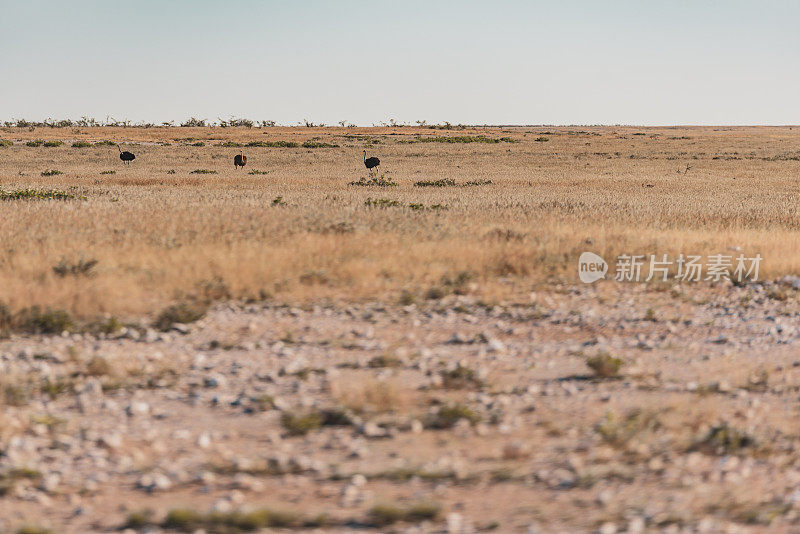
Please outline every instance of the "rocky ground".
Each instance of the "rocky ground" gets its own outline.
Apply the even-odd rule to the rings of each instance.
[[[800,527],[800,365],[797,288],[799,279],[745,286],[649,286],[606,283],[532,293],[524,303],[494,305],[455,295],[411,305],[385,304],[297,308],[264,304],[218,304],[201,320],[159,333],[143,324],[124,327],[107,335],[13,336],[0,342],[0,531],[104,532],[118,529],[226,532],[267,528],[417,532],[698,532],[797,531]]]

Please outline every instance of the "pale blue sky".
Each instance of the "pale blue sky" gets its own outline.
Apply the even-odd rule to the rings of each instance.
[[[293,124],[303,119],[331,124],[341,120],[367,125],[385,120],[505,124],[800,124],[800,2],[792,0],[740,1],[667,0],[461,1],[211,1],[0,0],[0,119],[95,116],[142,121],[182,120],[190,116],[211,119],[235,116]]]

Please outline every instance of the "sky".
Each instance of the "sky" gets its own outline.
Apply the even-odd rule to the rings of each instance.
[[[361,126],[385,121],[480,124],[800,124],[800,3],[795,0],[728,1],[574,0],[461,0],[216,1],[0,0],[0,120],[92,117],[151,122],[242,117],[291,125],[303,120],[332,124],[344,120]]]

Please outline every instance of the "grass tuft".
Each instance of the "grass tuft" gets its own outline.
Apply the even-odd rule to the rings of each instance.
[[[281,416],[281,424],[288,432],[291,435],[297,436],[306,434],[321,427],[324,422],[320,414],[316,412],[301,413],[289,412],[284,412]]]
[[[692,445],[691,450],[698,451],[712,455],[725,455],[738,453],[747,448],[753,448],[756,444],[756,440],[751,436],[731,426],[726,421],[711,428],[706,435],[699,439]]]
[[[369,511],[369,517],[371,525],[375,527],[382,527],[394,524],[400,522],[416,522],[435,519],[441,514],[441,505],[434,502],[418,502],[405,507],[400,505],[384,503],[378,504],[372,507]]]
[[[63,257],[56,266],[53,267],[53,272],[58,276],[63,278],[69,275],[74,276],[92,276],[92,270],[99,262],[98,260],[94,259],[87,260],[81,259],[74,263],[70,263]]]
[[[208,304],[197,302],[182,302],[177,304],[171,305],[161,311],[153,323],[153,327],[162,331],[167,331],[171,328],[173,324],[179,323],[186,324],[194,322],[205,316],[208,308]]]
[[[426,426],[433,429],[448,429],[453,427],[459,420],[463,419],[467,420],[470,424],[475,424],[481,420],[481,416],[471,408],[462,404],[453,404],[441,407],[427,419]]]
[[[611,356],[608,352],[600,351],[597,355],[587,358],[586,363],[589,368],[593,371],[596,377],[601,378],[614,378],[618,376],[623,363],[621,359]]]

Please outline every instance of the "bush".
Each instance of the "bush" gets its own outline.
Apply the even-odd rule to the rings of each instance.
[[[368,179],[363,177],[356,181],[349,182],[348,186],[349,185],[353,186],[376,187],[393,187],[399,185],[391,178],[387,178],[383,175],[379,177],[373,177]]]
[[[726,455],[739,452],[742,449],[756,446],[756,440],[751,436],[731,426],[728,423],[724,422],[711,428],[707,435],[694,443],[690,450],[699,451],[708,454]]]
[[[455,368],[448,370],[442,371],[440,375],[443,381],[443,387],[450,389],[479,389],[483,386],[483,382],[477,375],[477,371],[459,364]]]
[[[495,144],[503,142],[510,143],[516,143],[514,139],[507,137],[495,138],[491,138],[484,135],[480,135],[476,136],[447,136],[425,137],[418,137],[413,141],[426,143],[430,142],[443,143],[482,143]]]
[[[21,200],[69,200],[76,199],[75,195],[61,191],[53,190],[21,189],[22,190],[6,191],[0,190],[0,201]],[[61,174],[59,171],[54,174]]]
[[[207,310],[207,305],[196,302],[184,302],[169,306],[162,311],[153,323],[153,327],[162,331],[167,331],[176,323],[188,324],[203,318]]]
[[[441,179],[437,180],[428,180],[418,181],[414,183],[414,186],[421,187],[436,187],[455,186],[456,184],[455,179]]]
[[[90,276],[94,273],[90,271],[99,263],[96,259],[86,260],[81,259],[74,263],[70,263],[65,259],[62,258],[53,268],[55,274],[60,277],[64,277],[68,275],[77,276]]]
[[[620,369],[623,363],[621,359],[612,356],[603,350],[596,355],[587,359],[586,362],[587,366],[594,372],[596,377],[601,378],[610,378],[617,377]]]
[[[364,205],[370,207],[378,207],[382,208],[403,206],[399,201],[384,198],[378,199],[373,199],[369,198],[365,201]]]
[[[203,518],[199,512],[189,509],[173,509],[168,512],[161,526],[165,528],[189,531],[199,528]]]
[[[256,147],[279,148],[295,148],[299,147],[298,143],[294,142],[280,140],[278,141],[254,141],[247,143],[246,147]]]
[[[304,142],[300,145],[304,148],[334,148],[339,146],[339,145],[308,140]]]
[[[81,148],[92,147],[91,143],[84,141],[77,141],[72,144],[73,149],[74,148]]]
[[[197,119],[193,117],[180,124],[181,127],[206,127],[206,119]]]
[[[60,310],[42,309],[38,306],[22,309],[13,319],[15,329],[31,333],[44,334],[57,334],[69,329],[73,324],[72,320],[67,312]]]
[[[387,526],[399,522],[417,522],[427,520],[432,520],[439,516],[442,506],[434,502],[418,502],[407,507],[391,504],[379,504],[372,507],[369,512],[370,521],[372,526],[379,527]]]
[[[281,425],[288,431],[290,435],[304,435],[313,430],[315,430],[322,426],[323,419],[320,413],[314,412],[302,413],[284,412],[281,416]]]
[[[453,427],[459,420],[464,419],[473,425],[481,420],[481,416],[472,409],[467,406],[460,404],[453,404],[440,407],[437,412],[430,417],[426,426],[435,429],[448,429]]]

